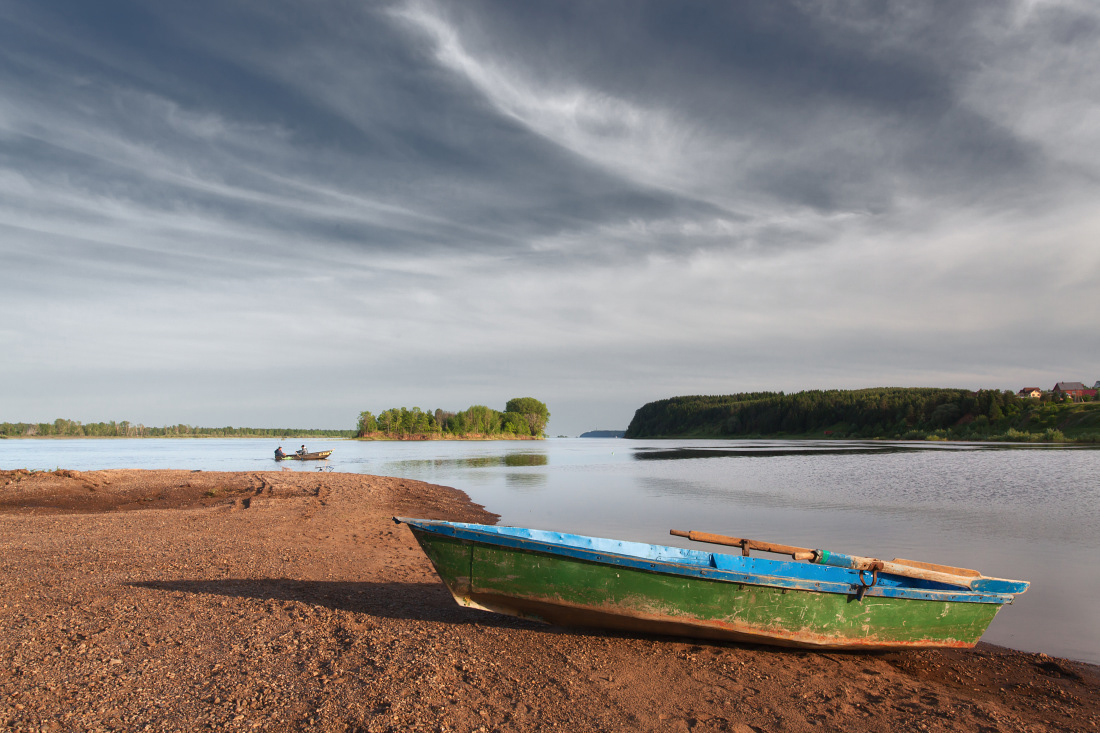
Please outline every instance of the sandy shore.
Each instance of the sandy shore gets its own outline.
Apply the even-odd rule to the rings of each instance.
[[[346,474],[290,472],[237,473],[134,471],[36,473],[0,471],[0,730],[61,730],[584,731],[1095,731],[1100,729],[1100,667],[986,646],[968,652],[814,653],[762,647],[562,630],[457,607],[404,527],[390,522],[392,514],[471,521],[495,519],[456,490],[407,480]]]

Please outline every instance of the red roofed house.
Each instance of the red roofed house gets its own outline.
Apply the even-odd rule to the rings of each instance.
[[[1074,399],[1080,399],[1085,396],[1092,397],[1096,395],[1097,390],[1086,388],[1084,384],[1080,382],[1058,382],[1052,390],[1053,395],[1056,397],[1064,395],[1069,396]]]

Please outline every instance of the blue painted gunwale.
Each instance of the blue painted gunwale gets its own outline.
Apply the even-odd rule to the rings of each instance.
[[[568,557],[602,564],[633,568],[645,571],[726,582],[849,595],[854,594],[862,584],[857,571],[837,567],[695,550],[532,529],[393,517],[395,521],[406,523],[423,531],[468,541],[511,548],[520,551]],[[864,595],[906,599],[969,603],[1007,604],[1013,600],[1014,595],[972,591],[924,580],[906,578],[880,573],[876,585],[867,589]]]

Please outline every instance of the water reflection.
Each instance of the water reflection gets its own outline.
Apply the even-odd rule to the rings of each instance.
[[[504,465],[510,467],[533,466],[544,466],[548,463],[546,454],[536,453],[530,454],[508,454],[504,456]]]
[[[539,473],[525,473],[509,472],[504,475],[505,486],[509,489],[521,493],[533,493],[544,488],[548,485],[548,478],[545,474]]]
[[[833,455],[857,456],[862,455],[884,455],[938,451],[1070,450],[1079,449],[1088,449],[1088,446],[1065,445],[1039,445],[1004,443],[914,442],[881,442],[864,441],[847,443],[834,441],[791,441],[778,444],[772,442],[755,441],[746,445],[734,447],[723,446],[659,447],[646,446],[634,449],[632,457],[636,460],[670,460],[733,457],[769,458],[808,455],[820,456]]]
[[[873,455],[897,453],[916,452],[919,448],[883,446],[884,447],[834,448],[811,448],[807,447],[796,449],[752,448],[738,449],[696,448],[638,449],[633,453],[634,460],[669,460],[732,457],[744,457],[767,458],[812,454],[817,456],[828,455]]]
[[[501,455],[483,455],[447,458],[423,459],[415,459],[396,461],[387,464],[398,469],[410,471],[420,471],[426,469],[484,468],[546,466],[549,462],[546,453],[508,453]]]
[[[545,471],[522,471],[510,470],[498,473],[496,469],[514,469],[537,468],[548,466],[548,454],[537,452],[524,452],[423,459],[411,459],[388,461],[382,470],[383,474],[413,477],[429,481],[452,481],[460,476],[465,480],[488,485],[502,477],[505,488],[520,493],[530,493],[540,490],[548,484],[548,477]]]

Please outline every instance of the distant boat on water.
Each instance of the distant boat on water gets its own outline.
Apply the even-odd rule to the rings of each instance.
[[[321,460],[326,459],[332,454],[333,450],[328,450],[326,451],[314,452],[302,454],[292,453],[281,456],[282,457],[276,456],[275,460]]]

